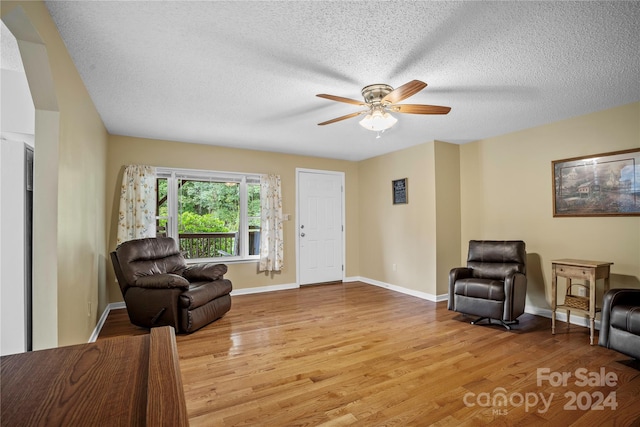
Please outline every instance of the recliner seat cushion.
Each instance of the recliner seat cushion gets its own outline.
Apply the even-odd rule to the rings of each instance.
[[[468,278],[456,281],[454,288],[454,294],[474,298],[497,301],[504,301],[505,297],[504,288],[504,282],[497,280],[477,278]]]
[[[611,314],[610,323],[612,327],[626,331],[636,335],[640,335],[640,307],[636,306],[620,305],[616,305],[611,310]]]
[[[219,297],[229,294],[232,290],[232,285],[230,281],[226,279],[221,279],[211,282],[200,282],[192,283],[189,287],[189,289],[181,294],[179,299],[181,307],[190,310],[200,307]]]

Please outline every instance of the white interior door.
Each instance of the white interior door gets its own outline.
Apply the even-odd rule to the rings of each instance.
[[[297,217],[298,267],[298,279],[300,285],[343,280],[344,245],[343,206],[343,188],[344,174],[334,172],[298,170],[298,195],[297,199],[298,213]]]

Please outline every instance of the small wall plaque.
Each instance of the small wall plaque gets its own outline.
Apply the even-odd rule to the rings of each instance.
[[[392,182],[392,196],[393,204],[408,204],[408,193],[407,178],[402,179],[394,180]]]

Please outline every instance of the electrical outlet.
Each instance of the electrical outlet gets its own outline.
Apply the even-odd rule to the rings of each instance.
[[[392,269],[394,272],[397,271],[397,264],[395,263],[392,264]]]
[[[91,301],[88,301],[88,307],[87,316],[90,317],[91,315]]]

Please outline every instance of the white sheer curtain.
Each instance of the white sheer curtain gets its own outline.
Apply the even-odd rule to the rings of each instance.
[[[117,244],[134,239],[150,237],[156,237],[156,171],[154,167],[141,165],[128,165],[124,171],[120,197],[119,218],[117,234]]]
[[[260,256],[259,271],[280,271],[283,267],[283,225],[281,187],[280,175],[261,175],[260,181],[261,189],[261,226],[260,249]]]

